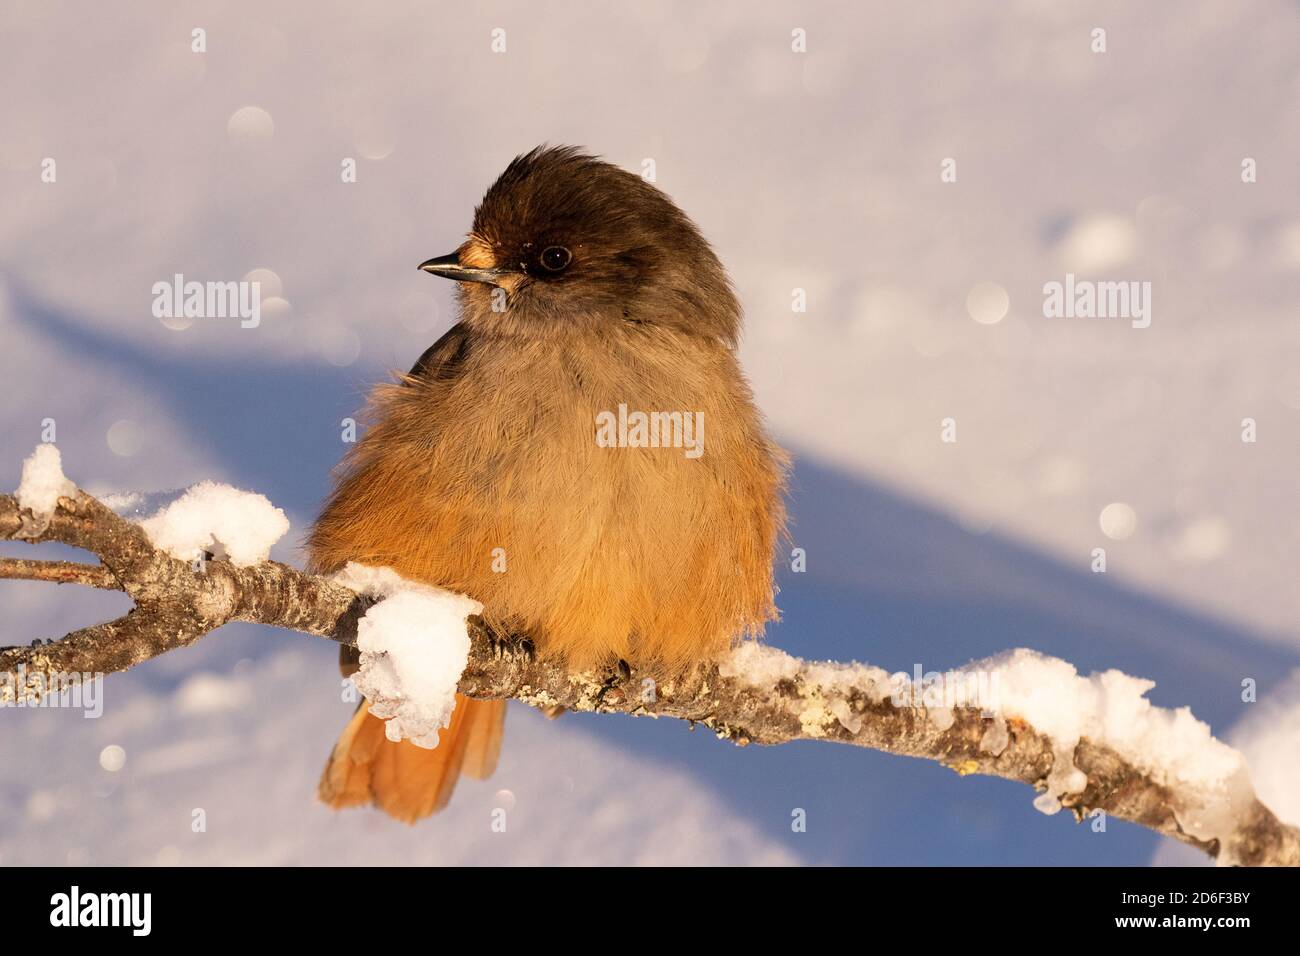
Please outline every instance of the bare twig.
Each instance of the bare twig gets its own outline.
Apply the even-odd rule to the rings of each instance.
[[[572,673],[559,661],[501,650],[476,623],[468,665],[460,681],[460,692],[478,698],[514,698],[541,707],[684,719],[740,744],[778,744],[803,738],[836,742],[937,761],[961,773],[1002,777],[1043,789],[1057,759],[1052,739],[1020,720],[1009,719],[995,746],[989,746],[990,720],[974,708],[955,708],[940,718],[923,706],[897,706],[869,681],[824,680],[816,665],[793,660],[794,671],[760,685],[722,674],[716,664],[702,665],[686,675],[653,684],[643,673]],[[0,538],[62,542],[100,555],[103,568],[59,563],[0,561],[0,576],[119,587],[134,599],[136,608],[118,620],[76,631],[55,642],[0,650],[0,672],[24,672],[28,680],[9,683],[10,693],[36,695],[58,684],[56,674],[117,672],[195,641],[231,620],[263,623],[354,645],[357,622],[368,606],[366,600],[333,582],[272,561],[241,569],[217,559],[194,566],[155,549],[139,526],[120,517],[93,498],[81,492],[62,500],[48,522],[20,509],[14,498],[0,495]],[[1232,831],[1208,842],[1185,831],[1177,817],[1187,797],[1149,777],[1110,748],[1084,738],[1073,751],[1073,766],[1088,776],[1084,790],[1059,798],[1080,820],[1099,810],[1173,837],[1220,858],[1245,865],[1300,865],[1300,830],[1283,824],[1253,796],[1235,810]]]
[[[65,561],[45,561],[0,557],[0,578],[17,579],[58,583],[73,583],[101,589],[122,590],[122,586],[106,567]]]

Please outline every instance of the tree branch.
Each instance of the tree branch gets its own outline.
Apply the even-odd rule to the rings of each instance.
[[[107,568],[99,566],[63,561],[45,561],[0,557],[0,578],[40,581],[56,583],[73,583],[101,589],[122,590],[122,586]]]
[[[1046,790],[1059,757],[1053,740],[1020,719],[990,718],[972,706],[946,710],[896,705],[879,687],[879,671],[864,667],[828,677],[828,666],[787,658],[788,665],[777,677],[756,682],[710,662],[683,676],[655,683],[652,675],[638,672],[571,673],[559,662],[502,647],[471,617],[472,649],[458,689],[472,698],[515,698],[539,707],[685,719],[738,744],[777,744],[804,739],[842,743],[940,762],[960,773],[1002,777]],[[221,559],[192,564],[155,549],[140,526],[122,518],[89,495],[64,496],[48,519],[21,508],[12,496],[0,496],[0,539],[60,542],[98,554],[103,566],[0,559],[0,577],[67,582],[122,589],[136,602],[133,610],[117,620],[78,630],[54,642],[0,649],[0,672],[11,675],[0,694],[32,699],[84,676],[117,672],[196,641],[229,621],[244,621],[277,626],[355,646],[357,624],[371,602],[338,584],[271,561],[240,569]],[[1088,778],[1082,791],[1060,794],[1060,803],[1081,820],[1099,811],[1176,838],[1222,860],[1245,865],[1300,865],[1300,830],[1280,822],[1253,794],[1233,802],[1230,831],[1207,841],[1186,831],[1177,817],[1191,797],[1146,775],[1110,747],[1083,738],[1072,751],[1073,766]]]

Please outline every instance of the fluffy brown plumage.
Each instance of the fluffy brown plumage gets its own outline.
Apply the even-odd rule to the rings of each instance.
[[[460,280],[461,321],[423,355],[410,374],[373,390],[368,411],[369,429],[343,462],[337,485],[310,537],[311,566],[324,573],[351,561],[392,567],[404,576],[468,594],[484,604],[484,620],[502,634],[529,638],[539,654],[560,656],[573,668],[592,668],[622,660],[666,674],[719,654],[775,616],[772,557],[784,524],[785,454],[767,438],[734,354],[741,312],[723,268],[696,228],[665,195],[642,179],[570,148],[537,149],[513,161],[476,209],[472,233],[456,254],[425,267]],[[444,805],[459,772],[490,773],[500,741],[503,702],[462,701],[437,750],[385,741],[379,721],[361,710],[343,735],[322,780],[321,796],[337,807],[371,800],[395,816],[412,820]],[[599,447],[597,414],[629,410],[704,413],[704,454],[692,459],[679,447]]]

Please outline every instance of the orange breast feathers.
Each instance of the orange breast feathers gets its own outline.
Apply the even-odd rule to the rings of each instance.
[[[348,560],[391,567],[407,577],[464,593],[485,604],[484,620],[499,631],[530,638],[540,654],[562,656],[575,670],[603,666],[617,660],[672,670],[718,654],[743,635],[757,633],[775,614],[771,559],[785,523],[781,496],[787,459],[764,435],[749,392],[728,349],[656,357],[642,347],[624,361],[604,351],[601,362],[584,367],[572,354],[516,352],[474,357],[454,377],[420,376],[375,389],[367,434],[347,456],[333,495],[310,536],[311,564],[318,571],[335,570]],[[617,415],[620,404],[631,411],[675,411],[702,415],[703,449],[695,458],[682,447],[638,447],[598,442],[598,415]]]

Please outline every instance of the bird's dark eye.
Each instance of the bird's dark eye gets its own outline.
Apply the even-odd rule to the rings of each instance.
[[[550,246],[543,251],[540,258],[542,265],[551,272],[560,272],[571,262],[571,254],[568,249],[560,246]]]

